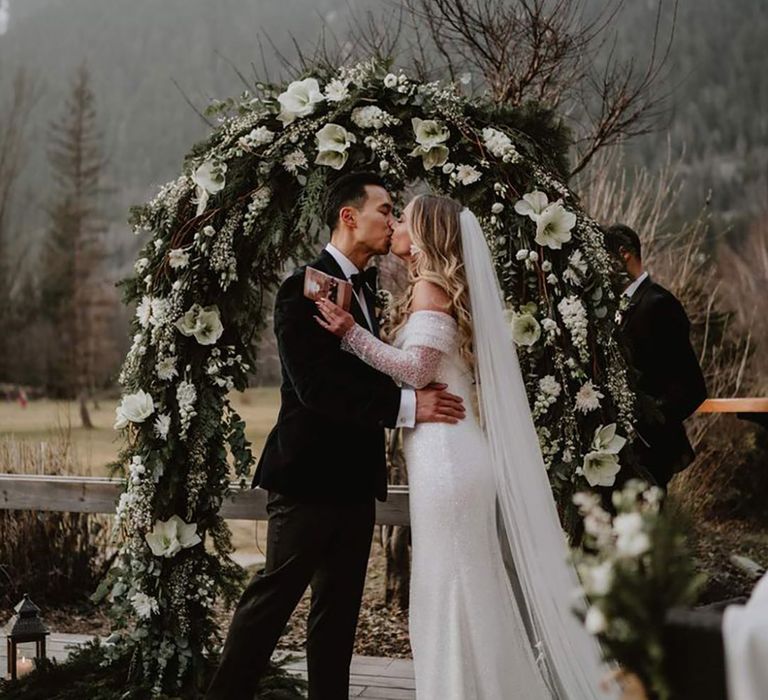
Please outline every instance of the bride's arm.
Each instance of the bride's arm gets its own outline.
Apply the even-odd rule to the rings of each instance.
[[[342,338],[342,348],[353,353],[366,363],[396,380],[418,389],[427,385],[434,380],[443,355],[452,347],[456,331],[456,322],[445,310],[449,304],[448,297],[442,289],[429,282],[416,282],[412,307],[413,313],[424,311],[418,318],[412,317],[409,322],[417,326],[411,329],[412,341],[408,347],[401,349],[388,345],[354,322],[352,316],[327,300],[318,301],[318,307],[325,319],[317,319],[322,326]]]
[[[403,349],[393,347],[378,339],[360,325],[356,324],[342,337],[341,348],[353,353],[367,364],[388,375],[397,381],[418,389],[425,387],[433,381],[443,356],[443,351],[432,347],[416,345]]]

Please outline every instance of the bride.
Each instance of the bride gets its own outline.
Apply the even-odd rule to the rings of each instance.
[[[404,448],[409,474],[413,558],[410,600],[410,631],[419,700],[583,700],[607,697],[598,688],[605,671],[597,644],[570,610],[578,583],[558,517],[540,450],[490,253],[475,215],[450,198],[422,194],[408,204],[393,233],[391,251],[409,263],[411,284],[393,312],[391,346],[375,338],[340,307],[325,299],[318,301],[318,323],[342,339],[342,347],[399,382],[417,388],[441,381],[476,409],[458,424],[424,423],[405,433]],[[505,568],[501,544],[510,551],[515,565]]]

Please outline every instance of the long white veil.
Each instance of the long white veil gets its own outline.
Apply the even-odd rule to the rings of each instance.
[[[463,252],[473,321],[473,340],[480,409],[489,442],[492,466],[497,487],[498,505],[514,567],[513,584],[522,600],[517,601],[534,645],[540,654],[540,665],[555,696],[561,700],[604,700],[608,696],[598,688],[608,669],[602,661],[599,645],[572,612],[572,607],[578,582],[575,570],[568,560],[569,550],[560,522],[540,449],[510,328],[505,318],[503,298],[487,243],[478,220],[470,210],[464,208],[460,217]]]

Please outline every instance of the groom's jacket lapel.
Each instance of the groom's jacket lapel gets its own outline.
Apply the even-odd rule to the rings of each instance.
[[[640,304],[652,285],[650,275],[642,282],[633,295],[628,306],[625,311],[622,318],[621,328],[626,329]]]

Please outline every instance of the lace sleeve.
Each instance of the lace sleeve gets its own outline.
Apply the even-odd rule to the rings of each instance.
[[[355,325],[342,339],[342,349],[352,353],[371,366],[398,381],[418,389],[424,387],[434,380],[442,358],[450,349],[455,341],[456,323],[450,316],[444,313],[423,311],[412,314],[408,322],[406,341],[402,349],[391,346],[380,340],[359,325]]]

